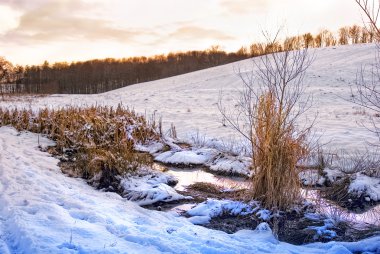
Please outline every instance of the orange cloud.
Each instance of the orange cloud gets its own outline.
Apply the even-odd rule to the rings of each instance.
[[[169,35],[169,37],[173,37],[179,39],[210,39],[225,40],[229,40],[234,39],[234,38],[218,30],[214,29],[209,29],[196,26],[185,26],[179,28],[174,32]]]
[[[83,15],[74,15],[80,11],[92,7],[79,1],[69,1],[51,2],[47,4],[43,4],[30,10],[26,10],[20,19],[17,27],[9,31],[1,37],[2,39],[12,41],[12,43],[22,42],[24,44],[39,42],[46,42],[60,40],[113,40],[125,43],[134,42],[136,37],[144,33],[136,29],[128,29],[120,27],[115,27],[111,22],[106,20],[86,17]],[[144,35],[153,33],[145,30]]]

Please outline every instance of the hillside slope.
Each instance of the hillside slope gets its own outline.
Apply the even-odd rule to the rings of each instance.
[[[238,96],[238,90],[242,88],[242,83],[237,74],[237,70],[244,72],[251,71],[253,68],[251,59],[160,80],[138,84],[101,94],[93,95],[56,95],[19,102],[12,102],[12,106],[20,106],[36,108],[45,106],[90,105],[96,104],[113,105],[120,103],[133,108],[137,111],[149,115],[155,113],[163,117],[164,126],[168,128],[172,122],[176,127],[179,137],[188,138],[196,132],[211,138],[225,139],[238,138],[237,134],[221,124],[221,116],[217,108],[217,104],[220,91],[223,91],[225,103],[233,107],[234,101]],[[322,136],[321,142],[328,143],[329,148],[355,150],[364,149],[367,141],[372,141],[377,137],[357,123],[368,122],[372,112],[365,112],[357,106],[347,101],[350,96],[351,88],[355,88],[355,80],[357,72],[360,68],[373,62],[375,55],[375,44],[360,44],[344,46],[314,49],[310,50],[310,54],[315,56],[315,60],[305,76],[306,93],[313,96],[314,104],[308,115],[311,119],[318,113],[316,129],[317,136]],[[9,102],[0,102],[2,106],[9,106]]]

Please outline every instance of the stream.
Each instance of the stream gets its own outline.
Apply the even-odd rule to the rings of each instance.
[[[368,224],[380,226],[380,204],[360,213],[356,213],[354,212],[339,206],[333,202],[321,197],[318,190],[310,190],[302,189],[302,194],[307,200],[317,204],[317,211],[322,214],[326,215],[336,220],[344,220],[364,225]],[[180,168],[171,166],[166,167],[166,172],[173,175],[178,179],[178,183],[174,188],[179,191],[185,190],[188,185],[198,182],[204,182],[211,183],[226,189],[237,189],[248,188],[250,183],[246,178],[238,177],[218,176],[206,171],[203,167]],[[176,206],[170,209],[174,211],[186,211],[192,208],[196,204],[189,202],[189,203]],[[162,167],[160,164],[158,167]]]

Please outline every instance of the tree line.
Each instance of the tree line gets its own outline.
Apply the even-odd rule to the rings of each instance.
[[[265,43],[254,43],[247,47],[241,47],[237,52],[227,53],[218,46],[213,46],[207,50],[170,53],[166,55],[158,55],[150,57],[134,57],[118,59],[108,58],[68,63],[63,61],[51,64],[46,61],[41,65],[14,66],[4,58],[0,56],[0,93],[38,93],[47,94],[54,93],[85,94],[100,93],[138,83],[150,81],[208,68],[274,52],[279,52],[304,48],[312,48],[340,45],[375,42],[376,32],[356,25],[340,28],[336,34],[326,30],[321,30],[316,36],[309,33],[297,36],[288,37],[281,42]]]

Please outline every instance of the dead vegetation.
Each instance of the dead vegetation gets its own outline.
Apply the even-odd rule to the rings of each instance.
[[[126,172],[135,171],[139,165],[149,162],[133,150],[136,143],[146,143],[153,140],[159,140],[160,136],[157,131],[157,127],[154,121],[148,122],[145,118],[126,108],[119,104],[116,108],[104,106],[94,106],[86,108],[72,107],[57,109],[44,108],[37,112],[25,109],[8,109],[0,108],[0,126],[10,125],[21,131],[29,131],[44,134],[56,142],[55,153],[61,156],[63,160],[71,162],[73,174],[87,179],[98,180],[102,178],[108,178],[112,179],[116,175],[121,175]],[[111,180],[107,179],[104,184]]]
[[[296,165],[300,158],[304,157],[308,151],[304,134],[294,138],[294,125],[285,125],[286,112],[279,112],[278,106],[272,93],[268,93],[261,98],[258,105],[256,114],[257,118],[254,133],[255,131],[254,143],[255,151],[253,155],[253,159],[257,170],[252,182],[253,194],[266,205],[271,207],[286,208],[292,205],[295,200],[300,200],[300,182],[298,176],[298,171]]]
[[[308,137],[313,125],[313,119],[308,119],[309,125],[299,126],[299,120],[311,106],[311,97],[304,94],[303,80],[307,69],[314,59],[308,55],[308,51],[305,49],[296,51],[285,51],[276,55],[274,50],[260,58],[253,58],[253,72],[238,72],[244,86],[234,108],[226,108],[220,96],[218,107],[225,123],[242,135],[251,144],[252,166],[252,199],[261,201],[263,206],[269,209],[285,210],[301,202],[300,183],[298,175],[297,162],[305,158],[309,151]],[[274,40],[268,39],[268,46],[276,44],[277,35]]]

